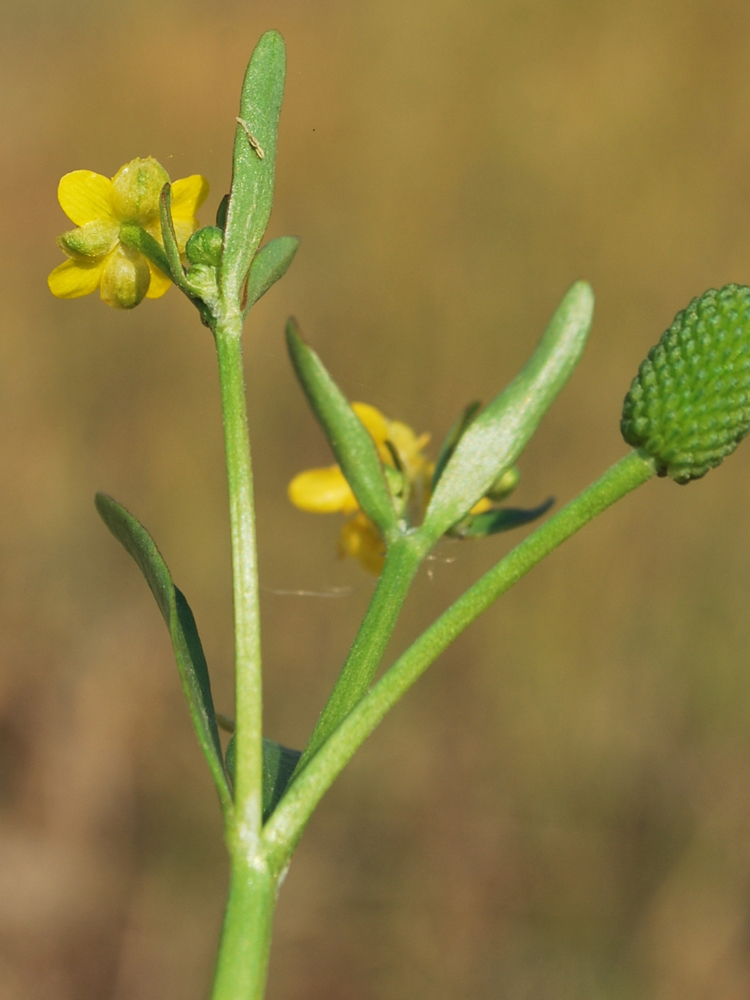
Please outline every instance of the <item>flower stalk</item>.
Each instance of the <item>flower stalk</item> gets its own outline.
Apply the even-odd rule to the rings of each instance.
[[[298,771],[302,770],[367,692],[383,657],[414,578],[428,548],[412,533],[401,537],[391,545],[386,556],[384,567],[368,609],[333,690],[298,765]]]

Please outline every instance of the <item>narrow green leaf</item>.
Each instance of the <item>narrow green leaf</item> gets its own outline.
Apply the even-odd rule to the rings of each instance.
[[[547,512],[554,503],[554,498],[550,498],[534,509],[506,508],[491,510],[475,515],[471,515],[450,530],[450,534],[463,538],[479,538],[520,527],[537,519]]]
[[[263,823],[267,821],[281,798],[289,782],[301,756],[301,752],[286,747],[271,740],[263,738],[263,774],[262,797]],[[234,782],[235,752],[234,736],[232,736],[227,746],[226,755],[226,769],[232,782]]]
[[[163,248],[147,231],[137,224],[133,223],[125,223],[120,226],[119,239],[125,245],[140,252],[168,277],[172,278],[169,262]]]
[[[384,533],[398,529],[397,519],[374,441],[324,366],[316,352],[302,340],[294,319],[290,317],[286,329],[287,346],[296,375],[319,422],[330,443],[336,459],[362,510]]]
[[[225,194],[222,198],[217,209],[216,218],[216,226],[223,230],[226,228],[226,222],[229,199],[229,194]]]
[[[123,507],[106,494],[98,493],[96,497],[96,507],[105,524],[139,566],[155,598],[170,632],[174,654],[195,730],[213,776],[224,811],[231,809],[232,797],[224,766],[211,691],[208,669],[194,618],[185,597],[174,585],[168,569],[152,538],[143,526]]]
[[[285,72],[285,48],[282,36],[277,31],[269,31],[262,36],[253,53],[246,72],[241,95],[240,109],[235,136],[232,183],[227,211],[220,286],[225,296],[238,302],[252,261],[266,229],[272,206],[278,123],[283,95]]]
[[[432,481],[432,489],[434,490],[441,477],[443,472],[459,441],[481,408],[481,401],[474,401],[468,404],[451,427],[443,443],[435,465]]]
[[[594,293],[586,282],[576,282],[567,293],[552,318],[536,350],[517,377],[474,420],[461,438],[447,464],[429,504],[422,530],[429,539],[435,540],[457,523],[490,488],[502,471],[513,465],[536,429],[543,416],[572,373],[584,349],[593,314]]]
[[[283,277],[290,265],[299,246],[300,240],[296,237],[280,237],[271,241],[262,248],[253,259],[249,272],[245,306],[244,310],[246,314],[255,302],[259,300],[270,288],[273,284]]]

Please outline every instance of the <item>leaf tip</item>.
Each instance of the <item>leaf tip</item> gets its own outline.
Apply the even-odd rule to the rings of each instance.
[[[110,496],[100,491],[95,492],[94,502],[95,506],[100,516],[104,518],[114,502]]]
[[[582,320],[588,318],[589,323],[595,306],[595,296],[594,291],[590,283],[584,280],[577,280],[570,288],[565,297],[571,307],[578,311]]]
[[[280,31],[276,29],[269,29],[261,35],[251,57],[251,62],[257,58],[267,58],[280,57],[282,61],[282,73],[286,60],[286,48],[284,38]]]
[[[267,41],[267,43],[274,43],[284,45],[284,37],[278,29],[269,29],[263,33],[259,42]]]
[[[287,341],[290,351],[292,351],[305,343],[302,337],[297,319],[291,315],[287,320],[285,329]]]

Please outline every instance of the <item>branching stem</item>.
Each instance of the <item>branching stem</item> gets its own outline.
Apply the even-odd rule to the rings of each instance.
[[[598,480],[530,535],[489,571],[422,634],[349,714],[295,779],[263,831],[264,846],[275,871],[281,869],[290,856],[318,802],[356,751],[389,711],[427,668],[478,616],[543,558],[602,511],[655,474],[654,461],[643,453],[632,451],[612,467]]]

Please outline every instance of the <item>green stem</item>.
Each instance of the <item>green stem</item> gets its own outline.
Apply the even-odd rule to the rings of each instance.
[[[227,833],[232,859],[241,858],[253,864],[258,851],[262,821],[262,704],[260,626],[253,484],[245,395],[241,342],[241,317],[238,313],[215,327],[215,337],[219,366],[228,480],[232,554],[235,640],[236,703],[235,764],[235,809],[233,826]]]
[[[163,272],[167,277],[172,278],[169,262],[162,246],[147,232],[140,225],[133,223],[125,223],[120,226],[119,238],[121,243],[143,254],[146,258]]]
[[[426,547],[419,544],[416,534],[399,536],[389,547],[382,573],[365,616],[338,679],[297,767],[298,774],[354,707],[366,693],[379,666],[415,574],[426,552]]]
[[[352,756],[389,711],[427,668],[483,611],[548,554],[602,511],[656,474],[652,457],[634,450],[613,466],[598,480],[530,535],[489,571],[421,635],[349,714],[294,780],[265,828],[263,837],[267,855],[275,870],[287,863],[316,805]]]
[[[265,988],[271,937],[271,928],[277,893],[277,880],[266,868],[250,868],[240,863],[233,866],[228,900],[221,939],[212,995],[212,1000],[262,1000]]]

